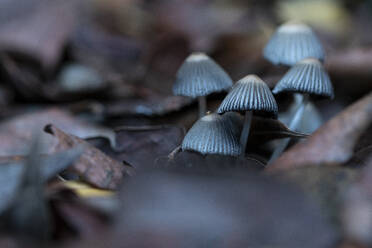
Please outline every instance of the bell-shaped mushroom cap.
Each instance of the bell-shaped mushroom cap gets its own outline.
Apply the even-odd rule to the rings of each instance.
[[[269,88],[265,82],[255,75],[248,75],[237,82],[225,98],[218,109],[218,113],[220,114],[231,111],[239,112],[252,111],[257,114],[262,115],[268,115],[276,118],[278,111],[278,107],[274,97],[271,92]]]
[[[239,155],[241,151],[240,145],[234,128],[231,124],[231,121],[226,119],[219,115],[214,113],[205,116],[197,121],[188,132],[184,138],[181,148],[184,150],[191,150],[196,151],[202,154],[215,154],[235,156]]]
[[[296,92],[305,93],[321,97],[333,98],[334,93],[332,85],[328,75],[323,66],[317,59],[311,58],[307,58],[299,62],[291,68],[289,70],[277,84],[273,90],[274,95],[275,94],[283,92]]]
[[[269,41],[264,49],[264,57],[274,64],[281,64],[288,65],[292,66],[299,61],[308,57],[312,57],[316,58],[320,60],[324,60],[324,53],[323,48],[321,44],[316,36],[310,27],[304,24],[297,22],[289,22],[280,26],[273,35]]]
[[[232,86],[232,81],[228,74],[213,60],[204,53],[193,53],[187,58],[181,66],[177,73],[176,79],[175,83],[173,87],[173,91],[174,95],[179,95],[192,97],[205,96],[210,94],[214,92],[218,92],[222,91],[227,90]]]

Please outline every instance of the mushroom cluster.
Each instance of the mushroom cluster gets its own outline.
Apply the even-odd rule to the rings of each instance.
[[[233,85],[230,77],[220,66],[204,53],[192,53],[184,62],[178,71],[173,90],[174,94],[198,98],[199,102],[199,113],[200,119],[194,124],[186,135],[181,146],[181,150],[191,150],[204,154],[215,154],[244,157],[253,114],[271,118],[277,118],[278,108],[275,98],[266,83],[256,75],[249,75],[239,80]],[[309,26],[298,22],[288,22],[278,28],[269,41],[263,51],[264,57],[274,64],[292,66],[277,84],[273,90],[274,95],[285,92],[294,93],[300,101],[289,123],[289,129],[296,130],[308,103],[311,97],[324,98],[333,98],[334,94],[332,85],[328,75],[322,64],[325,56],[322,46],[315,34]],[[215,113],[205,115],[207,109],[206,96],[215,92],[230,90]],[[290,138],[286,138],[275,149],[270,160],[274,159],[282,153],[288,144]],[[241,128],[238,124],[239,118],[237,113],[244,114],[244,121]]]
[[[269,88],[265,82],[261,80],[258,76],[254,75],[248,75],[237,82],[233,87],[221,104],[217,112],[220,114],[231,111],[239,112],[243,112],[245,116],[244,121],[243,127],[240,138],[240,143],[242,150],[241,156],[244,156],[246,148],[252,116],[253,113],[269,116],[276,117],[278,110],[277,104]]]
[[[324,51],[320,42],[310,27],[302,23],[296,22],[289,22],[280,26],[269,41],[264,50],[264,57],[275,64],[280,64],[292,66],[279,82],[278,82],[273,90],[274,95],[286,92],[294,93],[299,100],[299,103],[294,114],[290,119],[289,128],[293,130],[297,129],[305,110],[311,96],[319,98],[333,98],[334,94],[332,85],[328,75],[322,64],[324,57]],[[284,150],[288,144],[290,139],[285,139],[277,146],[272,155],[269,162],[275,160]]]

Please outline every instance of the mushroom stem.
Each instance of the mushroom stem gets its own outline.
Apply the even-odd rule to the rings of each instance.
[[[309,95],[305,94],[305,95],[300,94],[299,96],[301,97],[297,109],[294,114],[291,121],[290,122],[288,128],[295,131],[301,121],[304,112],[308,102],[309,102]],[[272,162],[280,156],[283,152],[289,143],[290,142],[290,138],[284,138],[279,144],[274,151],[268,162],[268,164]]]
[[[200,118],[204,117],[206,113],[207,107],[206,97],[204,96],[200,96],[198,97],[199,113],[199,118]]]
[[[242,150],[242,152],[240,155],[240,157],[244,157],[248,139],[251,124],[252,116],[252,111],[246,111],[244,120],[243,127],[240,138],[240,142]]]

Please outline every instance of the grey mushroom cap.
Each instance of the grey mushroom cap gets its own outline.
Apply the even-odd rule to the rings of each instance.
[[[212,59],[203,53],[193,53],[187,58],[181,66],[177,73],[175,82],[173,87],[173,91],[174,95],[178,95],[187,96],[195,98],[199,96],[205,96],[215,92],[227,91],[233,84],[231,79],[227,73]]]
[[[320,60],[324,60],[324,51],[322,46],[315,34],[310,27],[302,23],[296,22],[289,22],[280,26],[274,33],[264,49],[263,53],[265,58],[274,64],[282,64],[291,66],[303,59],[310,57],[316,58]]]
[[[225,98],[221,104],[218,110],[219,115],[220,114],[231,111],[238,112],[252,111],[256,114],[261,115],[267,115],[272,117],[276,117],[278,112],[278,107],[275,99],[266,83],[259,78],[255,75],[248,75],[237,82]]]
[[[277,84],[273,90],[273,93],[276,94],[283,92],[287,92],[306,93],[315,96],[323,97],[328,98],[333,98],[334,94],[333,87],[329,77],[323,66],[319,60],[312,58],[307,58],[299,62],[291,68],[289,70]]]
[[[196,151],[202,154],[217,154],[224,155],[237,156],[241,153],[241,149],[236,132],[235,128],[231,126],[231,121],[228,120],[217,114],[209,114],[198,120],[192,127],[185,136],[181,146],[182,150],[191,150]]]

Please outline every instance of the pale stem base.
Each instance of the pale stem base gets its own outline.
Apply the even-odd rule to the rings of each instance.
[[[308,102],[309,102],[309,95],[304,95],[300,95],[301,98],[297,109],[294,114],[292,119],[289,124],[288,128],[291,130],[296,131],[296,130],[298,126],[301,121],[302,117]],[[291,138],[284,138],[279,144],[274,151],[268,162],[268,164],[269,164],[279,157],[283,152],[288,145],[290,141]]]
[[[251,123],[252,119],[252,111],[246,111],[245,114],[244,122],[243,127],[240,138],[240,143],[242,151],[240,157],[244,157],[245,155],[246,148],[249,134],[250,130]]]
[[[199,118],[201,118],[205,116],[207,110],[207,106],[206,97],[204,96],[200,96],[198,97],[199,113]]]

